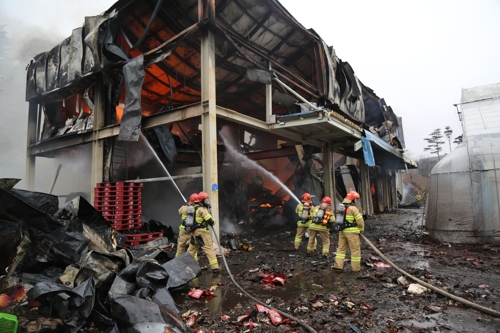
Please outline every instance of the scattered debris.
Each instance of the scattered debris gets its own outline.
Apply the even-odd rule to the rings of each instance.
[[[214,292],[197,289],[192,289],[188,294],[188,296],[195,298],[200,298],[203,296],[210,297],[215,296],[215,294]]]
[[[374,267],[378,269],[383,268],[388,268],[392,267],[388,264],[381,262],[377,262],[373,264]]]
[[[418,284],[409,284],[407,291],[408,292],[412,294],[414,294],[418,295],[423,293],[427,291],[428,290],[427,288],[422,286]]]

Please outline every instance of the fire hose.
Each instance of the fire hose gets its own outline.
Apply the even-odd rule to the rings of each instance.
[[[211,227],[214,235],[222,257],[224,264],[225,267],[231,280],[234,284],[237,287],[247,296],[258,303],[260,303],[264,304],[265,303],[258,299],[251,295],[238,284],[235,280],[229,269],[229,268],[225,259],[224,253],[221,246],[218,238],[212,226]],[[278,309],[267,306],[266,307],[276,311],[277,312],[283,316],[297,322],[309,331],[315,333],[317,333],[314,329],[299,319],[288,314]]]
[[[362,234],[359,234],[363,239],[384,261],[395,269],[402,274],[415,281],[419,284],[436,292],[451,299],[464,304],[470,307],[493,316],[500,317],[500,312],[494,310],[486,307],[481,306],[472,302],[444,291],[415,277],[403,270],[398,267],[387,258],[376,248],[374,244],[370,241]]]

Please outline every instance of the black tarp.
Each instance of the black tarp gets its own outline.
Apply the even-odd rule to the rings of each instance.
[[[57,211],[59,204],[59,200],[57,196],[41,192],[37,192],[17,189],[11,189],[10,193],[19,198],[33,207],[45,213],[50,215]]]
[[[138,141],[141,131],[142,110],[141,103],[141,93],[145,72],[144,73],[143,54],[131,60],[123,67],[123,71],[125,80],[126,92],[124,110],[120,126],[120,131],[118,137],[118,141]]]
[[[159,144],[163,152],[166,159],[168,165],[170,165],[176,161],[176,157],[178,153],[177,150],[174,138],[168,125],[159,126],[154,128],[154,132],[156,135]]]
[[[24,229],[28,231],[30,239],[32,243],[25,256],[19,265],[19,270],[24,271],[38,271],[49,266],[65,266],[80,261],[80,257],[86,250],[89,240],[80,232],[75,229],[75,226],[66,225],[51,216],[36,209],[10,193],[0,189],[0,218],[9,221],[18,223]]]

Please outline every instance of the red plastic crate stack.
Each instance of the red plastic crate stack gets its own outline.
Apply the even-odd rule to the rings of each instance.
[[[100,211],[105,219],[118,231],[132,230],[141,228],[142,224],[141,216],[142,212],[142,191],[143,183],[111,182],[98,183],[94,191],[94,206],[96,210]]]
[[[127,240],[124,245],[126,247],[131,247],[140,245],[154,240],[163,237],[163,233],[161,232],[152,232],[150,233],[145,233],[129,234],[125,234],[123,235],[127,237]]]

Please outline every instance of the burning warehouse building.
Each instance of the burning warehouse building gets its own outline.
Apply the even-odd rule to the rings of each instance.
[[[93,202],[93,188],[100,182],[130,181],[143,183],[143,219],[154,219],[173,225],[178,223],[175,211],[192,192],[203,190],[209,192],[214,219],[254,223],[264,219],[284,217],[304,191],[308,191],[319,200],[324,194],[339,199],[349,190],[356,190],[362,194],[362,208],[368,215],[396,208],[399,170],[417,166],[403,155],[404,144],[402,122],[385,102],[359,80],[349,63],[344,61],[311,29],[304,29],[277,0],[160,0],[154,1],[120,0],[102,14],[85,18],[84,25],[73,30],[72,34],[51,50],[38,55],[28,66],[26,96],[29,106],[26,186],[32,190],[41,171],[37,164],[47,158],[60,159],[70,152],[74,155],[65,163],[87,160],[90,166],[82,172],[87,188],[79,189]]]

